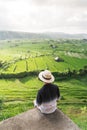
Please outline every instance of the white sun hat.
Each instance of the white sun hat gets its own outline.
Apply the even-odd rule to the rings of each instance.
[[[40,72],[38,77],[39,77],[40,80],[46,83],[51,83],[56,79],[54,77],[49,70],[45,70]]]

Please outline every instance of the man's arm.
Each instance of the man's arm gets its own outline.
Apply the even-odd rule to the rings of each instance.
[[[60,91],[57,85],[57,97],[58,99],[57,100],[61,99],[60,98]]]
[[[42,102],[41,93],[39,89],[36,100],[37,105],[41,105]]]

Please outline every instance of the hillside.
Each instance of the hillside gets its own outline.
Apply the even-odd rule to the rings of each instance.
[[[59,85],[61,95],[61,99],[58,103],[58,108],[64,112],[67,115],[83,130],[87,127],[87,74],[87,40],[85,39],[61,39],[57,40],[43,39],[23,39],[19,40],[1,40],[0,43],[0,121],[1,121],[33,108],[33,101],[36,97],[38,91],[44,83],[37,79],[38,73],[42,70],[48,69],[52,72],[55,77],[55,84]],[[56,62],[55,58],[59,58]]]
[[[4,40],[8,39],[12,40],[10,39],[56,39],[63,38],[68,39],[66,38],[75,39],[80,39],[78,38],[83,39],[87,39],[87,34],[70,34],[57,32],[52,33],[54,32],[39,33],[35,33],[21,32],[6,31],[0,31],[0,40]]]

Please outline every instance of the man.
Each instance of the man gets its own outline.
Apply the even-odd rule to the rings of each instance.
[[[45,71],[40,72],[38,77],[39,77],[40,80],[44,82],[44,85],[43,86],[38,92],[36,100],[34,100],[34,106],[36,106],[42,113],[49,114],[54,112],[57,108],[57,101],[60,97],[60,92],[58,86],[51,83],[53,82],[55,78],[54,77],[49,70],[45,70]]]

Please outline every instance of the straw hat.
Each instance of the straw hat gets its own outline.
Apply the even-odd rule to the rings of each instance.
[[[46,83],[52,83],[53,82],[55,78],[54,77],[49,70],[45,70],[45,71],[40,72],[38,77],[39,77],[40,80]]]

